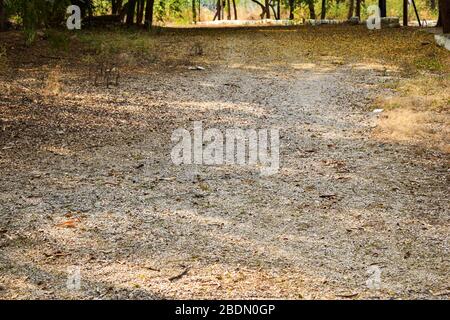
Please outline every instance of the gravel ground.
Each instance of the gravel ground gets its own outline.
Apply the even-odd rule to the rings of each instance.
[[[0,137],[0,299],[79,299],[272,298],[307,299],[448,298],[450,294],[449,273],[449,216],[447,155],[415,146],[377,140],[371,134],[379,118],[368,107],[375,94],[383,94],[380,84],[392,80],[385,70],[355,65],[319,65],[304,64],[268,69],[229,63],[226,55],[222,65],[193,71],[181,66],[168,72],[148,71],[125,78],[118,88],[107,89],[93,86],[74,75],[64,77],[62,93],[57,96],[39,96],[24,87],[33,87],[32,75],[21,74],[22,91],[4,90],[0,93],[2,128]],[[170,158],[172,131],[178,128],[192,129],[193,121],[202,121],[205,128],[276,128],[280,130],[280,170],[276,175],[262,177],[258,167],[233,165],[221,166],[173,165]],[[78,290],[67,286],[68,275],[78,266],[82,284]],[[378,274],[380,280],[375,287],[366,284]]]

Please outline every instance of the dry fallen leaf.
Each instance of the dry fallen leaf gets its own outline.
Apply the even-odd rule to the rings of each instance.
[[[71,219],[64,222],[63,222],[56,224],[57,227],[70,228],[75,228],[77,223],[79,223],[81,220],[77,218],[75,219]]]

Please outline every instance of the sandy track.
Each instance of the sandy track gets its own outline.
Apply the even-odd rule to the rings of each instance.
[[[379,83],[385,80],[379,72],[346,66],[327,71],[298,69],[258,70],[229,66],[212,70],[140,75],[123,83],[119,90],[103,90],[84,84],[74,92],[66,92],[64,98],[41,101],[18,101],[15,95],[4,95],[2,118],[11,119],[2,133],[0,205],[0,297],[5,298],[293,298],[448,298],[449,238],[447,171],[441,154],[408,146],[376,141],[370,137],[377,118],[366,108]],[[247,166],[174,166],[170,160],[172,130],[182,127],[191,130],[193,121],[203,121],[204,127],[276,128],[281,129],[280,172],[272,176],[260,177],[258,168]],[[80,266],[82,279],[80,291],[66,289],[67,268],[71,266]],[[381,289],[369,289],[366,285],[371,265],[381,270]],[[32,110],[32,118],[23,115]]]

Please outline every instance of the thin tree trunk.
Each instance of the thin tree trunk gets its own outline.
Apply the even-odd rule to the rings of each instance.
[[[361,0],[356,0],[356,4],[355,15],[356,16],[360,19],[361,19]]]
[[[221,19],[224,20],[225,18],[225,14],[226,0],[224,0],[222,1],[221,10]]]
[[[112,3],[112,14],[115,15],[119,14],[122,8],[123,2],[123,0],[113,0]]]
[[[266,15],[266,8],[262,3],[257,0],[250,0],[253,2],[260,6],[260,7],[262,11],[262,13],[260,15],[261,19],[265,19],[264,18]]]
[[[354,0],[350,0],[349,5],[349,9],[347,17],[349,19],[353,16],[354,8]]]
[[[280,20],[281,18],[281,0],[278,0],[277,3],[277,20]]]
[[[195,24],[197,22],[196,11],[196,0],[192,0],[192,20]]]
[[[226,7],[227,5],[227,20],[231,20],[231,4],[230,0],[227,0]]]
[[[117,0],[112,0],[111,9],[113,15],[116,14],[117,10]]]
[[[141,25],[143,22],[144,16],[145,0],[138,0],[137,18],[136,24]]]
[[[236,4],[236,0],[232,0],[234,12],[234,19],[237,20],[238,20],[238,16]]]
[[[308,3],[308,5],[310,13],[310,19],[316,20],[314,19],[316,19],[316,15],[315,11],[314,2],[313,0],[309,0]]]
[[[429,2],[430,6],[430,8],[433,10],[437,9],[436,8],[436,0],[430,0],[430,4]]]
[[[213,21],[217,19],[216,18],[219,20],[221,20],[221,0],[217,0],[216,7],[216,13],[214,17]]]
[[[322,20],[326,18],[326,11],[327,9],[326,4],[326,0],[322,0],[321,7],[321,18]]]
[[[442,21],[443,33],[450,33],[450,4],[448,0],[440,0],[439,3],[439,7],[441,19]]]
[[[441,5],[439,3],[438,14],[438,18],[437,22],[436,27],[441,27],[443,26],[442,19]],[[406,1],[408,0],[403,0]]]
[[[154,0],[146,0],[145,17],[145,26],[149,29],[151,29],[153,21],[153,14],[154,4]]]
[[[294,18],[295,2],[295,0],[289,0],[289,20],[293,20]]]
[[[406,27],[408,26],[408,0],[403,0],[403,26]]]
[[[271,18],[270,9],[270,4],[269,6],[270,0],[265,0],[265,4],[266,18],[269,19]]]
[[[3,0],[0,0],[0,31],[5,30],[6,28],[6,16],[4,2]]]
[[[274,17],[276,20],[278,19],[277,14],[276,8],[275,7],[272,3],[270,6],[270,7],[272,10]]]
[[[136,9],[136,0],[129,0],[128,5],[127,11],[126,24],[129,26],[131,26],[134,22],[135,13]]]
[[[386,5],[386,0],[379,0],[380,16],[382,17],[386,17],[387,6]]]

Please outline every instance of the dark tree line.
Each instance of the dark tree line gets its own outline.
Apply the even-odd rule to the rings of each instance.
[[[51,19],[57,20],[54,12],[65,14],[62,6],[72,3],[80,6],[83,17],[92,16],[93,6],[93,0],[58,0],[53,3],[46,0],[0,0],[0,30],[5,30],[8,26],[8,14],[17,14],[22,17],[24,28],[35,28],[42,24],[51,24]],[[153,25],[153,20],[155,0],[111,0],[111,11],[113,15],[117,16],[119,20],[129,26],[134,25],[143,25],[149,28]],[[430,8],[439,8],[439,20],[438,25],[442,26],[445,33],[450,33],[450,0],[429,0],[428,4]],[[257,4],[261,9],[261,19],[265,18],[269,19],[273,16],[276,20],[281,18],[281,0],[250,0]],[[232,19],[232,11],[234,20],[238,18],[235,0],[217,0],[216,14],[214,19]],[[308,7],[311,19],[316,19],[317,16],[314,5],[317,0],[284,0],[289,9],[289,19],[294,19],[294,11],[297,4],[302,3]],[[349,5],[348,19],[354,16],[361,17],[361,5],[364,0],[348,0]],[[197,21],[197,8],[200,13],[200,0],[192,0],[192,13],[194,22]],[[321,0],[321,5],[320,18],[325,20],[327,9],[327,0]],[[379,0],[379,4],[382,16],[386,16],[386,0]],[[339,2],[343,2],[347,0],[335,0]],[[13,8],[7,10],[7,5]],[[198,8],[196,5],[196,1],[198,1]]]

